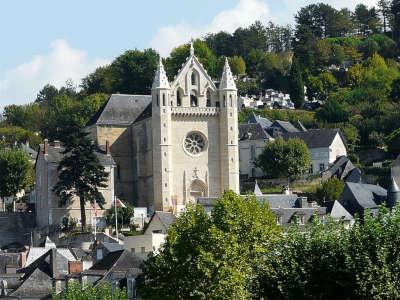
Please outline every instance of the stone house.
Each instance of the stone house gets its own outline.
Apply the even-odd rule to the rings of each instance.
[[[35,188],[31,201],[35,202],[36,218],[36,224],[39,230],[57,227],[61,224],[63,218],[75,218],[80,224],[80,209],[79,200],[76,196],[65,206],[61,206],[59,199],[52,190],[58,180],[58,173],[57,168],[64,155],[63,152],[64,148],[59,142],[49,143],[46,139],[40,147],[35,165]],[[114,161],[108,150],[104,151],[100,150],[96,153],[100,162],[104,167],[106,172],[109,174],[107,183],[107,187],[99,189],[106,202],[101,210],[97,204],[94,208],[90,203],[86,203],[86,216],[88,225],[96,223],[99,226],[105,226],[103,215],[106,209],[110,208],[113,202],[114,190]]]

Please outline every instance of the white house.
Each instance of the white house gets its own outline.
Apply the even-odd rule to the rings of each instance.
[[[347,156],[347,149],[345,140],[340,130],[341,129],[313,129],[307,131],[293,132],[284,134],[283,138],[287,140],[291,138],[299,138],[305,142],[310,152],[312,161],[312,166],[310,166],[310,173],[314,174],[318,174],[329,168],[339,156]]]

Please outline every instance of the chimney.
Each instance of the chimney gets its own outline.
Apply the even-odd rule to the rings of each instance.
[[[110,155],[110,144],[108,140],[106,140],[106,154],[109,155]]]
[[[54,148],[58,148],[59,149],[61,145],[61,144],[59,140],[55,140],[54,143]]]
[[[68,274],[78,274],[82,272],[83,270],[83,262],[81,261],[69,261],[68,264]]]
[[[46,154],[48,154],[48,139],[44,139],[43,149],[43,153]]]
[[[53,275],[53,278],[56,278],[59,274],[58,275],[57,260],[57,250],[56,248],[52,248],[51,250],[50,248],[50,265],[51,271]]]

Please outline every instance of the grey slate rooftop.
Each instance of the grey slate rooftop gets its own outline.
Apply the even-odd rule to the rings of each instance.
[[[45,157],[46,161],[50,163],[56,163],[58,164],[63,158],[64,154],[62,152],[66,149],[62,146],[58,147],[53,147],[55,146],[50,143],[48,145],[48,153]],[[107,155],[105,151],[98,149],[99,150],[95,152],[100,162],[103,166],[106,166],[115,165],[115,161],[113,159],[111,155]],[[44,145],[40,143],[39,151],[43,152],[43,149]]]
[[[268,119],[269,118],[262,117],[258,115],[256,115],[253,111],[248,118],[247,121],[248,124],[259,124],[265,129],[269,128],[272,124],[273,122]]]
[[[250,123],[248,124],[239,124],[239,140],[251,140],[266,139],[270,139],[271,137],[263,128],[259,123]]]
[[[293,125],[289,122],[285,121],[277,120],[276,121],[275,120],[271,126],[272,127],[280,127],[284,132],[289,133],[294,133],[299,132],[299,129],[298,129]]]
[[[320,148],[329,147],[332,143],[336,135],[339,134],[344,141],[345,141],[344,137],[339,129],[311,129],[307,131],[297,132],[290,132],[283,135],[283,139],[287,140],[291,138],[299,138],[305,142],[309,149],[316,148]]]
[[[96,124],[99,125],[116,125],[127,126],[133,123],[138,117],[146,108],[151,102],[151,95],[137,95],[117,94],[113,94],[103,107],[92,117],[86,125],[88,126]]]

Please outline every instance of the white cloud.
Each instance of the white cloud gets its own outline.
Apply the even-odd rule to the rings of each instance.
[[[31,61],[22,64],[10,70],[5,71],[4,74],[0,74],[0,112],[7,104],[20,104],[32,102],[40,89],[46,84],[51,84],[58,87],[64,84],[66,80],[72,79],[74,83],[79,84],[82,78],[99,66],[108,63],[108,60],[102,59],[89,59],[85,51],[72,48],[65,39],[59,39],[51,42],[49,53],[34,56]]]
[[[247,26],[258,20],[263,20],[265,21],[270,19],[268,6],[264,0],[240,0],[235,7],[229,10],[219,13],[212,19],[211,23],[196,27],[186,23],[181,23],[160,28],[150,43],[150,46],[156,49],[163,56],[167,56],[173,48],[188,41],[192,38],[197,38],[207,33],[210,33],[222,31],[232,32],[237,28],[241,26]]]

